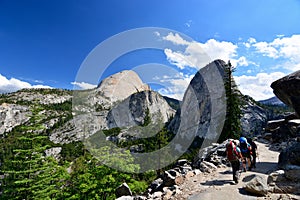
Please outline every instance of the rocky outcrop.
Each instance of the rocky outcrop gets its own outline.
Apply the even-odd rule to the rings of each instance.
[[[299,172],[299,170],[297,174],[295,171],[278,170],[273,172],[268,176],[267,182],[269,186],[269,191],[273,193],[277,193],[284,194],[282,193],[296,194],[300,194]]]
[[[57,89],[23,89],[19,91],[14,93],[11,93],[7,95],[10,101],[16,102],[21,101],[25,101],[30,103],[34,102],[42,104],[55,104],[62,103],[66,101],[71,100],[72,96],[70,91],[63,90]]]
[[[245,97],[244,104],[244,105],[241,110],[242,112],[241,124],[242,128],[242,132],[244,136],[250,137],[255,136],[261,133],[263,130],[267,122],[268,118],[267,113],[264,109],[257,105],[257,103],[248,98]]]
[[[155,124],[159,122],[164,123],[168,121],[175,113],[175,110],[173,110],[162,96],[156,92],[152,91],[144,91],[133,94],[129,97],[115,106],[112,110],[110,110],[108,114],[107,119],[108,128],[120,127],[124,127],[141,126],[146,124],[144,123],[153,123]]]
[[[9,104],[3,103],[4,104],[0,105],[0,135],[5,134],[3,133],[11,131],[14,127],[15,127],[28,121],[30,117],[29,116],[30,112],[28,107],[26,106],[17,105],[13,104]]]
[[[283,151],[280,153],[279,160],[278,164],[280,168],[284,169],[289,165],[296,165],[300,166],[300,142],[298,142],[294,144],[294,145],[287,148]]]
[[[297,71],[276,81],[271,84],[271,86],[273,89],[274,94],[283,102],[287,105],[288,105],[294,108],[299,118],[300,116],[300,71]]]
[[[137,92],[145,91],[150,90],[149,86],[143,83],[139,76],[133,71],[129,70],[125,70],[125,71],[120,72],[113,75],[105,79],[101,82],[96,90],[97,91],[104,97],[108,99],[109,99],[109,101],[113,103],[114,102],[121,101],[127,98],[131,95]]]
[[[93,112],[74,116],[73,119],[64,124],[63,126],[59,127],[51,132],[50,136],[50,140],[55,143],[66,144],[64,143],[69,143],[75,141],[79,141],[84,139],[87,138],[95,133],[100,130],[107,129],[106,117],[108,112],[109,111],[104,111],[100,113]]]
[[[226,104],[224,84],[223,79],[225,62],[221,60],[216,60],[198,71],[190,83],[186,91],[180,108],[177,112],[169,127],[173,132],[181,135],[183,141],[188,141],[197,136],[201,138],[205,138],[213,141],[217,139],[222,130],[226,113]]]
[[[268,121],[265,129],[265,133],[263,137],[273,143],[287,143],[295,141],[300,135],[300,121],[295,114],[290,114],[283,116],[284,118],[276,120]],[[282,149],[278,149],[276,150],[280,150]]]

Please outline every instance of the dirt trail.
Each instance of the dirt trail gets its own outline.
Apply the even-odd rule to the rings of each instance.
[[[258,146],[259,158],[257,161],[257,168],[252,171],[243,172],[240,178],[239,183],[235,185],[232,179],[232,172],[230,167],[220,168],[215,172],[211,174],[202,174],[192,177],[188,178],[180,187],[182,191],[182,194],[176,195],[174,199],[202,200],[223,200],[227,199],[232,200],[239,199],[243,200],[270,199],[279,199],[283,197],[277,194],[272,194],[266,197],[258,197],[249,195],[243,188],[247,181],[249,181],[254,174],[259,174],[267,179],[268,174],[276,169],[278,160],[279,153],[268,149],[268,145],[260,142],[256,142],[257,146]]]

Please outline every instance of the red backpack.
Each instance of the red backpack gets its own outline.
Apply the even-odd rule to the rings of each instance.
[[[235,144],[234,145],[233,141],[230,141],[227,145],[226,147],[227,159],[230,161],[238,160],[239,156],[239,152],[238,154]]]

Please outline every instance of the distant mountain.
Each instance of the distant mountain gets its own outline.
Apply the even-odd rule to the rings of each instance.
[[[178,110],[180,107],[180,101],[176,99],[171,98],[166,96],[163,96],[163,97],[174,110]]]
[[[284,106],[285,104],[275,96],[273,97],[265,100],[257,101],[260,102],[261,104],[268,105],[275,105]]]

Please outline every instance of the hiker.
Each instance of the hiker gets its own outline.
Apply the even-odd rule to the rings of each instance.
[[[248,143],[251,145],[252,153],[252,157],[251,168],[256,168],[256,164],[257,150],[257,146],[254,141],[250,138],[247,138]]]
[[[232,168],[233,177],[233,181],[236,183],[238,183],[239,175],[240,163],[240,159],[242,159],[242,155],[237,143],[239,142],[237,141],[232,140],[227,143],[226,148],[227,159],[230,161]]]
[[[245,137],[241,137],[239,141],[240,143],[240,147],[241,153],[243,157],[243,162],[242,160],[243,167],[243,171],[245,172],[247,171],[246,166],[247,160],[248,162],[248,170],[250,171],[252,170],[251,161],[251,154],[252,152],[251,145],[250,145]]]

